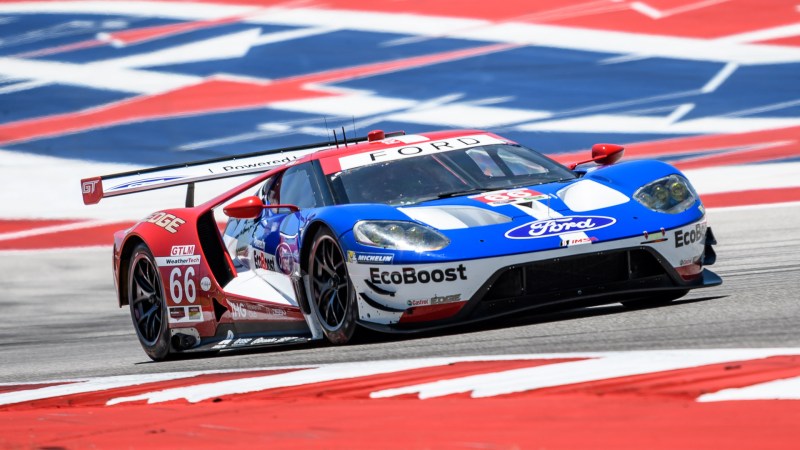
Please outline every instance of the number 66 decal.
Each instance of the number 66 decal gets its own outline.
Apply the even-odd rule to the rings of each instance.
[[[175,267],[170,274],[170,293],[173,301],[177,304],[181,303],[185,292],[186,299],[190,303],[194,303],[196,296],[196,288],[194,278],[195,272],[193,267],[187,267],[184,275],[182,276],[180,267]]]

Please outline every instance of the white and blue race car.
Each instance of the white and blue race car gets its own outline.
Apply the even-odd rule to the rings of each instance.
[[[704,267],[715,262],[714,239],[698,195],[682,173],[663,161],[641,160],[618,163],[623,147],[610,144],[594,145],[590,159],[566,167],[537,152],[495,134],[482,131],[447,131],[408,135],[375,130],[366,138],[278,150],[81,180],[87,205],[106,197],[183,184],[188,185],[186,207],[156,212],[114,238],[114,272],[120,306],[129,305],[134,326],[144,350],[157,361],[178,353],[303,342],[325,338],[336,345],[349,342],[359,327],[388,332],[411,332],[467,323],[538,308],[619,302],[632,307],[669,303],[695,288],[719,285],[722,279]],[[194,182],[248,174],[254,178],[202,204],[193,206]],[[229,219],[221,228],[215,213],[221,209]]]

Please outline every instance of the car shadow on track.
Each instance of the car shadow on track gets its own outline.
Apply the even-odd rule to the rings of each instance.
[[[384,343],[418,339],[515,328],[547,323],[556,322],[618,314],[628,312],[666,308],[724,298],[726,296],[708,296],[676,300],[669,304],[634,308],[626,307],[619,303],[603,304],[599,305],[593,304],[574,305],[568,308],[561,307],[543,308],[514,315],[498,317],[470,324],[458,325],[435,330],[400,334],[392,334],[376,332],[369,330],[361,330],[353,345]]]
[[[650,310],[673,307],[723,298],[727,296],[708,296],[704,297],[679,299],[664,305],[638,307],[634,309],[616,303],[596,305],[591,303],[574,305],[567,309],[563,307],[543,308],[519,314],[494,318],[473,323],[417,332],[397,334],[382,333],[366,329],[359,329],[354,339],[347,347],[357,347],[416,340],[420,339],[516,328],[540,324],[611,315],[637,311]],[[171,360],[188,360],[266,354],[272,355],[303,350],[311,350],[335,346],[325,341],[313,341],[307,343],[245,349],[238,349],[231,351],[177,354]],[[148,361],[137,364],[148,364],[153,362]]]

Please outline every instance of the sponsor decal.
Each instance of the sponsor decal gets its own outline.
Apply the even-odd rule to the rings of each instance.
[[[232,347],[239,347],[248,345],[253,339],[254,338],[240,338],[236,340],[232,343]]]
[[[597,241],[599,239],[595,237],[581,237],[579,238],[574,238],[562,239],[560,245],[562,247],[568,247],[577,245],[590,244]]]
[[[228,300],[228,304],[230,305],[231,315],[233,319],[252,319],[279,318],[287,316],[287,312],[283,309],[270,307],[262,304],[253,304]]]
[[[221,167],[221,171],[208,168],[209,173],[225,173],[238,171],[242,171],[271,168],[269,167],[275,167],[295,161],[301,156],[297,155],[284,157],[284,158],[252,162],[250,163],[241,163],[238,165],[225,165]]]
[[[641,244],[647,244],[663,242],[668,240],[666,233],[664,228],[662,227],[659,232],[651,233],[644,231],[643,234],[645,241],[641,242]]]
[[[279,344],[295,342],[304,342],[307,340],[299,337],[289,336],[284,337],[262,337],[254,339],[250,344],[252,346],[258,345],[273,344]]]
[[[675,243],[675,247],[679,248],[685,245],[690,245],[696,243],[704,243],[707,226],[706,222],[704,222],[695,224],[694,228],[687,230],[678,230],[674,232]]]
[[[202,312],[200,306],[191,306],[187,307],[188,317],[190,321],[198,321],[202,320]]]
[[[255,267],[261,269],[271,271],[277,271],[276,268],[275,258],[273,256],[266,253],[257,249],[253,250],[254,257]]]
[[[203,316],[201,306],[178,306],[176,307],[169,307],[169,323],[199,322],[203,321]]]
[[[228,303],[231,307],[231,315],[233,319],[255,319],[257,316],[256,312],[249,309],[247,304],[243,303],[234,302],[229,300]]]
[[[226,347],[232,342],[235,337],[235,336],[232,330],[228,330],[227,332],[226,339],[222,340],[213,346],[212,349],[221,349]]]
[[[209,277],[203,277],[200,282],[200,286],[203,291],[209,291],[211,287],[211,281]]]
[[[365,264],[390,264],[393,262],[394,254],[372,253],[360,253],[352,251],[347,251],[348,258],[348,262],[354,263]]]
[[[439,153],[447,151],[459,150],[476,146],[494,144],[501,144],[505,142],[496,138],[485,135],[473,135],[443,140],[418,143],[372,151],[343,157],[339,160],[342,171],[343,170],[384,162]]]
[[[186,311],[185,307],[170,307],[169,312],[170,322],[176,322],[186,317]]]
[[[294,258],[293,253],[289,245],[285,243],[281,243],[277,248],[275,258],[279,271],[287,275],[291,274],[294,266]]]
[[[494,191],[479,195],[469,197],[469,198],[489,205],[494,207],[499,206],[546,199],[550,196],[527,188],[519,188],[521,189],[503,190]]]
[[[461,294],[452,294],[454,295],[436,296],[429,299],[409,300],[407,301],[407,305],[410,307],[424,306],[435,305],[458,302],[461,301]]]
[[[200,264],[202,256],[198,255],[192,255],[188,256],[168,257],[159,257],[155,258],[158,266],[177,266],[196,265]]]
[[[172,246],[170,254],[172,256],[177,256],[194,255],[195,249],[195,245],[183,245],[179,246]]]
[[[112,191],[123,189],[139,187],[154,184],[172,181],[180,179],[185,178],[184,176],[169,176],[167,177],[156,177],[133,181],[117,185],[112,187],[107,190]]]
[[[96,189],[96,187],[97,183],[101,180],[95,179],[94,180],[84,181],[82,184],[82,193],[85,194],[94,194]]]
[[[574,232],[582,232],[604,228],[612,225],[616,223],[616,219],[610,217],[598,216],[567,216],[563,217],[539,220],[516,227],[506,232],[505,237],[512,239],[530,239],[547,237]]]
[[[436,283],[460,280],[467,280],[466,269],[461,263],[458,267],[454,267],[441,269],[425,270],[416,270],[415,268],[405,267],[397,271],[381,271],[381,269],[376,267],[370,268],[370,281],[375,284],[415,284],[420,283],[425,284],[431,282]]]
[[[152,223],[162,228],[171,233],[176,233],[180,225],[184,224],[186,221],[171,214],[160,212],[156,212],[146,218],[144,222]]]

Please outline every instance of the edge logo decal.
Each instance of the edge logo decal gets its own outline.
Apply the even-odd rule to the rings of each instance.
[[[616,223],[616,219],[610,217],[600,216],[569,216],[565,217],[539,220],[516,227],[506,232],[505,237],[512,239],[531,239],[547,237],[576,232],[583,232],[607,227]]]

